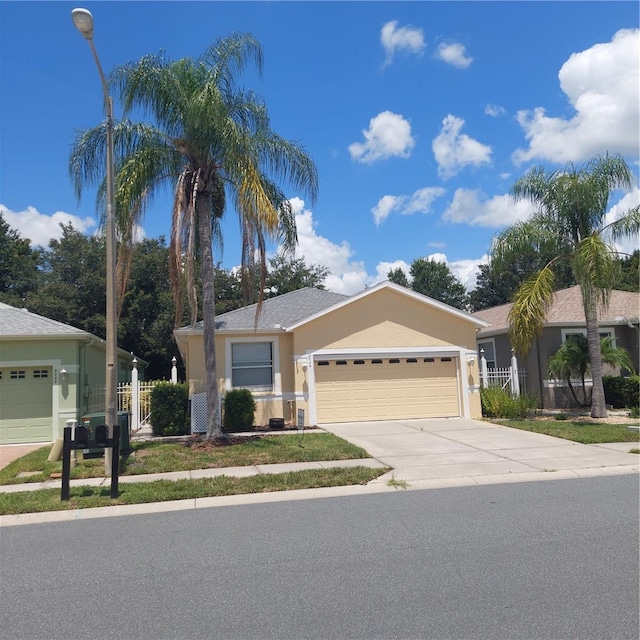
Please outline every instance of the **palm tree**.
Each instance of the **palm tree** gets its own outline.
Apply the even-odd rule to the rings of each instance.
[[[590,367],[589,351],[587,339],[581,333],[569,337],[565,342],[548,361],[548,370],[551,377],[567,382],[570,393],[577,405],[581,407],[590,406],[591,398],[586,389],[585,379]],[[603,337],[600,342],[601,359],[603,363],[626,369],[635,374],[632,361],[628,353],[625,349],[614,346],[612,337]],[[580,379],[582,390],[582,400],[578,399],[572,380]]]
[[[602,379],[602,365],[598,324],[598,310],[606,308],[616,273],[616,252],[612,241],[637,233],[640,228],[640,208],[636,207],[607,225],[606,216],[610,194],[617,189],[630,189],[633,185],[633,176],[622,156],[597,156],[580,168],[568,164],[563,171],[549,171],[542,167],[534,167],[513,185],[511,193],[514,198],[529,200],[537,209],[530,219],[507,229],[496,237],[492,249],[492,263],[497,270],[510,257],[534,248],[542,253],[550,251],[556,256],[537,273],[523,283],[517,292],[509,315],[511,343],[520,355],[527,354],[535,338],[541,334],[556,284],[554,272],[560,262],[567,261],[581,290],[587,331],[587,338],[593,382],[591,416],[607,417]]]
[[[208,418],[207,438],[222,437],[216,369],[213,243],[220,247],[220,222],[230,198],[239,218],[242,235],[242,269],[247,283],[253,283],[253,271],[257,260],[263,283],[266,272],[266,238],[271,238],[291,250],[297,241],[294,212],[276,179],[307,193],[313,202],[317,195],[317,168],[302,146],[278,136],[271,128],[266,106],[256,93],[236,88],[236,76],[252,61],[260,74],[263,60],[261,45],[249,34],[235,34],[217,41],[198,59],[169,60],[163,54],[146,57],[115,69],[108,82],[118,92],[126,116],[133,108],[152,119],[153,123],[124,120],[115,126],[116,170],[116,214],[120,237],[120,275],[125,276],[135,228],[161,188],[169,184],[174,190],[170,247],[170,273],[176,304],[176,324],[180,323],[185,287],[193,324],[197,319],[198,304],[195,285],[196,264],[200,262]],[[85,183],[97,184],[104,173],[105,126],[100,126],[80,134],[71,150],[70,169],[79,198]]]

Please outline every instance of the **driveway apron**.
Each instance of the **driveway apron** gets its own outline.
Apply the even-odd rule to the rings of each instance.
[[[553,437],[480,421],[461,418],[434,419],[325,424],[322,428],[366,450],[369,454],[394,469],[382,479],[394,478],[408,483],[435,479],[476,478],[503,475],[515,475],[546,472],[573,471],[576,476],[587,474],[633,473],[638,471],[639,456],[625,452],[637,445],[632,443],[614,450],[604,446],[580,444]]]

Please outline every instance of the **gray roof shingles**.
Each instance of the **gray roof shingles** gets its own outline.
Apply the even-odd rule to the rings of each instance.
[[[26,309],[16,308],[0,302],[0,337],[18,337],[23,336],[27,337],[56,336],[60,336],[64,335],[68,336],[77,337],[89,335],[86,332],[76,328],[30,312]]]
[[[264,301],[261,313],[258,318],[257,329],[267,330],[287,327],[297,322],[329,308],[348,299],[348,296],[314,288],[307,287],[278,296]],[[216,316],[216,328],[228,330],[251,329],[256,328],[256,314],[257,304],[248,306]],[[195,327],[202,329],[203,325],[201,320]]]

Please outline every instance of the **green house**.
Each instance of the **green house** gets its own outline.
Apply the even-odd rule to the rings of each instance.
[[[0,444],[51,442],[62,435],[65,422],[93,411],[104,411],[105,359],[105,341],[85,331],[0,302]],[[118,350],[118,382],[130,381],[133,356],[123,350]]]

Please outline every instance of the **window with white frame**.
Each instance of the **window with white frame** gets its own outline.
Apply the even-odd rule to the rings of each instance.
[[[570,339],[574,336],[580,336],[587,337],[587,333],[586,329],[573,328],[571,329],[562,329],[562,341],[563,343]],[[601,339],[606,338],[615,338],[614,329],[606,329],[600,328],[599,334]]]
[[[488,369],[496,368],[495,349],[494,342],[492,339],[491,341],[481,342],[478,343],[478,355],[480,359],[483,355],[486,360]]]
[[[231,376],[233,388],[248,388],[256,390],[271,390],[273,386],[273,342],[239,342],[231,344]]]

